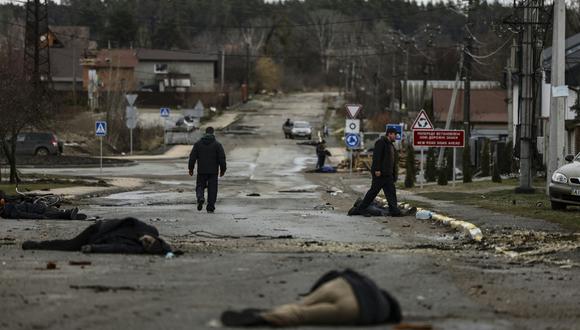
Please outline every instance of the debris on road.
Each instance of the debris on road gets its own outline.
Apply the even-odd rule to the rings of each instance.
[[[270,235],[263,235],[259,234],[253,235],[243,235],[239,236],[231,235],[226,235],[218,234],[206,231],[201,230],[199,231],[190,231],[191,234],[198,237],[213,239],[233,239],[252,238],[260,240],[269,239],[291,239],[295,238],[291,235],[280,235],[276,236]]]
[[[53,270],[57,269],[57,265],[56,262],[50,261],[49,261],[46,266],[46,269],[49,270]]]
[[[123,291],[136,291],[136,287],[126,286],[117,286],[119,287],[100,285],[70,285],[69,288],[77,290],[91,290],[97,293],[107,292],[112,291],[112,292]]]
[[[334,208],[331,203],[325,203],[327,204],[318,205],[314,207],[314,210],[321,210],[325,211],[334,210]]]
[[[418,220],[420,215],[422,217],[426,217],[430,214],[431,215],[430,219],[434,220],[444,225],[449,226],[453,229],[460,231],[466,236],[477,242],[481,242],[483,239],[483,234],[480,228],[471,223],[464,221],[457,220],[453,218],[442,215],[419,208],[418,207],[416,216]],[[399,207],[409,207],[409,204],[401,203]],[[381,198],[376,198],[385,202],[387,201]],[[417,214],[420,214],[419,217]]]

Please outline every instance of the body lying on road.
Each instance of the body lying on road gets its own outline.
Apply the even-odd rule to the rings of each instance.
[[[81,251],[87,253],[122,253],[145,254],[165,254],[173,251],[171,246],[161,239],[156,228],[132,217],[123,219],[117,219],[98,221],[87,228],[74,238],[67,240],[33,241],[25,241],[22,245],[23,250],[49,250],[72,251]]]
[[[86,214],[79,213],[78,208],[68,209],[61,209],[51,206],[47,206],[42,203],[20,202],[7,202],[3,199],[0,199],[0,217],[7,219],[54,219],[77,220],[83,220],[87,218]]]
[[[232,311],[225,311],[221,317],[222,323],[227,326],[275,326],[282,327],[306,325],[370,325],[388,323],[399,323],[402,318],[400,306],[396,299],[380,288],[369,278],[352,270],[348,269],[342,272],[336,271],[331,271],[322,276],[314,285],[307,296],[297,303],[283,305],[270,310],[246,309],[240,312]]]

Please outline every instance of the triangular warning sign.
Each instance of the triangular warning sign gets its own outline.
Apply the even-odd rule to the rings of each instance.
[[[411,129],[414,130],[432,130],[435,128],[434,127],[429,118],[424,110],[421,110],[414,122]]]
[[[347,104],[345,106],[347,110],[347,115],[352,119],[356,119],[359,113],[362,108],[362,105],[358,104]]]
[[[106,134],[106,130],[103,123],[98,123],[97,126],[96,133],[99,134]]]

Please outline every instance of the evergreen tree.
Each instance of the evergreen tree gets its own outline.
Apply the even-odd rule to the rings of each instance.
[[[490,175],[490,144],[489,139],[484,139],[484,142],[483,147],[481,153],[481,176],[486,177]]]
[[[433,182],[437,180],[437,174],[436,161],[435,152],[434,148],[429,148],[427,154],[426,167],[425,174],[425,178],[427,182]]]
[[[448,166],[446,158],[443,162],[443,163],[439,169],[437,171],[438,176],[437,177],[437,184],[440,185],[447,185],[448,183]]]
[[[451,148],[446,148],[445,151],[445,156],[446,160],[445,171],[447,179],[448,180],[452,180],[453,178],[453,172],[455,165],[453,161],[453,149]]]
[[[414,149],[411,143],[407,143],[406,154],[406,172],[405,181],[404,183],[406,188],[411,188],[414,186],[416,174],[415,167],[415,154]]]
[[[504,175],[511,174],[513,171],[513,143],[510,139],[510,141],[507,141],[501,153],[501,159],[500,166],[499,170],[500,174],[506,174]]]
[[[500,174],[500,172],[498,162],[498,156],[494,157],[493,167],[492,174],[492,181],[497,183],[501,183],[502,181]]]
[[[138,30],[138,26],[133,13],[128,6],[120,6],[115,8],[109,17],[108,21],[108,25],[105,30],[105,40],[103,40],[103,45],[106,45],[110,41],[113,47],[120,48],[129,48],[136,39]]]
[[[463,182],[466,183],[472,182],[472,167],[471,162],[470,147],[468,142],[465,147],[463,149]]]

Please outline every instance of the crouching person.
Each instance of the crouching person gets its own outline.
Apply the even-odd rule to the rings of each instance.
[[[314,285],[307,296],[298,303],[283,305],[270,310],[247,309],[239,312],[233,311],[227,311],[223,313],[221,319],[223,324],[227,326],[254,326],[258,325],[284,327],[291,327],[303,325],[372,325],[388,323],[399,323],[402,318],[400,306],[396,299],[385,291],[380,289],[371,279],[352,270],[348,269],[342,272],[334,271],[329,272],[320,278]]]
[[[23,250],[49,250],[72,251],[81,251],[87,253],[119,253],[142,254],[165,254],[172,251],[171,246],[161,239],[156,228],[134,218],[126,218],[122,219],[118,219],[99,221],[91,225],[74,238],[67,240],[33,241],[25,241],[22,245]]]

